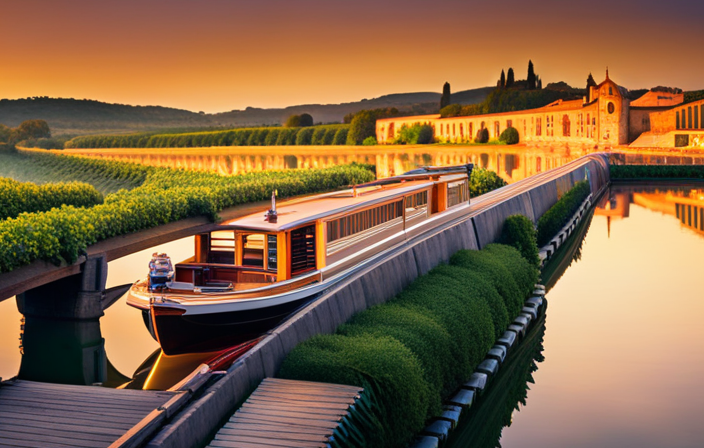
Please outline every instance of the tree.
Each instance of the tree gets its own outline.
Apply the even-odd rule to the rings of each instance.
[[[50,138],[51,134],[49,126],[47,122],[43,120],[26,120],[21,123],[18,128],[15,129],[15,141],[27,140],[27,139]]]
[[[296,114],[289,116],[284,125],[286,127],[300,127],[301,117],[300,115],[294,115]]]
[[[512,68],[509,68],[508,71],[505,83],[505,88],[509,88],[513,87],[515,81],[514,72]]]
[[[443,86],[443,92],[441,98],[440,105],[440,109],[441,109],[449,105],[451,100],[451,93],[450,86],[449,82],[445,82]]]
[[[2,124],[0,124],[0,145],[4,144],[9,143],[11,136],[12,132],[10,128]]]
[[[588,94],[590,90],[590,87],[597,87],[597,84],[594,79],[591,73],[589,73],[589,75],[587,79],[587,85],[586,89]]]
[[[305,113],[300,115],[300,126],[303,127],[313,126],[314,122],[313,121],[313,117],[309,114]]]
[[[532,60],[529,60],[527,79],[528,87],[529,90],[535,90],[537,86],[536,77]]]
[[[542,80],[538,75],[537,80],[537,88],[538,90],[542,90]]]
[[[374,111],[364,110],[356,114],[351,123],[347,138],[347,145],[361,145],[365,139],[376,134],[376,120],[377,118],[373,112]]]
[[[499,82],[498,84],[498,88],[502,89],[506,87],[506,77],[503,69],[502,69]]]

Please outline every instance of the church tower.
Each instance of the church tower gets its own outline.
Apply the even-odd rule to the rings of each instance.
[[[592,91],[596,98],[591,98],[598,100],[598,140],[600,144],[612,146],[628,144],[628,130],[630,101],[627,97],[627,90],[620,87],[610,79],[607,67],[606,74],[606,79],[596,87]]]

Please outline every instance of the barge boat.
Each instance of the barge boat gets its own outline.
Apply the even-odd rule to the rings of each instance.
[[[272,196],[272,209],[263,216],[259,213],[220,223],[212,232],[195,235],[195,251],[194,256],[172,266],[166,254],[154,254],[149,277],[134,284],[128,294],[127,303],[143,311],[146,325],[168,355],[216,350],[256,338],[277,325],[293,312],[356,271],[367,261],[381,257],[409,239],[431,231],[441,225],[469,213],[469,178],[472,168],[470,164],[452,167],[425,167],[397,176],[355,186],[349,189],[283,202],[278,207]]]

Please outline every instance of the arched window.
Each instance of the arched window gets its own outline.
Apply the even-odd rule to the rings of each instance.
[[[610,85],[609,88],[609,95],[611,95],[612,97],[613,93],[613,89]]]
[[[387,139],[394,139],[395,137],[395,126],[393,122],[389,124],[388,132],[388,136]]]
[[[497,138],[499,137],[500,133],[500,124],[497,120],[494,124],[494,137]]]
[[[563,117],[562,123],[563,127],[563,136],[567,137],[571,136],[571,123],[568,115],[566,113]]]

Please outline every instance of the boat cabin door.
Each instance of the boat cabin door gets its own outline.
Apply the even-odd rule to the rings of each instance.
[[[290,236],[291,245],[290,243],[291,276],[293,277],[316,269],[316,237],[315,224],[311,224],[291,231]]]

